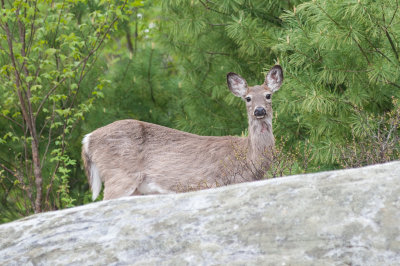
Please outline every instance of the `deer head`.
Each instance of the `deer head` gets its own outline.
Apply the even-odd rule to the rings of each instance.
[[[227,78],[228,87],[232,93],[236,96],[242,98],[246,102],[246,106],[250,124],[252,121],[267,122],[270,126],[272,122],[272,94],[279,90],[283,80],[283,73],[282,69],[279,65],[275,65],[268,73],[263,84],[250,87],[247,84],[246,80],[239,75],[235,73],[228,73]]]

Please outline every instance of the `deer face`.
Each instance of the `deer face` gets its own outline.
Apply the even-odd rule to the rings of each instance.
[[[272,94],[277,91],[280,87],[282,83],[283,79],[283,74],[281,66],[276,65],[270,70],[266,76],[265,80],[263,84],[251,87],[248,87],[246,80],[239,75],[234,73],[228,73],[227,78],[228,87],[235,96],[240,97],[245,101],[249,118],[264,119],[268,118],[272,118]]]

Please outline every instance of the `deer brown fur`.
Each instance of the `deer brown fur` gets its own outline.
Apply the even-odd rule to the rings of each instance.
[[[281,66],[275,66],[268,72],[264,84],[257,86],[249,87],[244,79],[235,73],[228,73],[227,78],[228,86],[232,93],[241,98],[246,102],[249,126],[247,137],[222,136],[200,136],[153,124],[135,120],[120,120],[100,128],[85,136],[83,140],[82,156],[86,173],[93,193],[93,201],[101,191],[101,184],[104,183],[104,199],[110,199],[134,195],[166,193],[172,193],[252,180],[260,179],[259,169],[265,170],[269,165],[262,165],[266,155],[271,155],[274,144],[274,138],[272,130],[272,110],[271,95],[281,87],[283,79]],[[240,170],[240,179],[235,171],[229,168],[243,165],[244,160],[247,166]],[[238,156],[244,156],[240,160]]]

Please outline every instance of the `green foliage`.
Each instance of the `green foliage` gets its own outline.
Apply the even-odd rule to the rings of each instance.
[[[358,117],[351,125],[353,139],[339,146],[339,156],[337,158],[337,163],[345,168],[359,167],[361,166],[386,162],[390,161],[394,158],[400,158],[400,105],[397,99],[393,99],[393,109],[381,115],[370,114],[365,112],[361,109],[354,107],[354,109]]]
[[[282,14],[285,29],[279,42],[275,47],[282,55],[282,64],[286,72],[285,88],[279,96],[278,109],[278,121],[285,120],[286,123],[276,123],[277,134],[287,134],[292,140],[300,136],[315,144],[316,159],[323,163],[334,162],[338,157],[337,145],[344,143],[351,138],[353,130],[360,121],[360,114],[357,110],[362,110],[362,115],[379,115],[393,108],[391,97],[399,98],[400,79],[399,44],[400,32],[399,28],[400,16],[397,3],[393,1],[310,1],[300,5],[293,11]]]
[[[104,97],[96,102],[102,108],[95,108],[88,116],[84,128],[84,132],[89,132],[96,128],[107,124],[119,119],[138,119],[172,127],[175,113],[180,108],[177,102],[181,94],[176,75],[177,71],[174,60],[162,44],[158,42],[158,36],[161,35],[159,17],[154,15],[160,13],[160,7],[159,3],[153,1],[144,3],[142,7],[135,7],[129,18],[114,35],[115,39],[107,45],[103,53],[106,59],[108,70],[103,75],[109,82],[102,91]]]
[[[0,73],[0,97],[1,115],[0,144],[1,148],[0,157],[1,176],[0,183],[0,203],[5,212],[1,214],[1,222],[6,221],[35,212],[73,206],[75,199],[70,196],[70,175],[78,160],[70,158],[69,149],[75,127],[93,105],[93,99],[102,96],[102,88],[108,81],[100,76],[91,81],[90,85],[84,81],[91,69],[95,68],[100,49],[117,26],[117,21],[125,18],[126,1],[77,1],[16,1],[2,2],[0,53],[1,68]],[[82,90],[90,92],[90,96],[84,98],[80,96]]]

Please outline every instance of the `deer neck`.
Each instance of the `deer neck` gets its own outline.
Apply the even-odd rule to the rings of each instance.
[[[259,160],[267,155],[266,153],[270,153],[272,148],[273,148],[275,143],[273,134],[272,123],[272,116],[266,116],[265,118],[261,119],[254,118],[254,116],[251,117],[249,117],[248,140],[248,159],[254,162]]]

